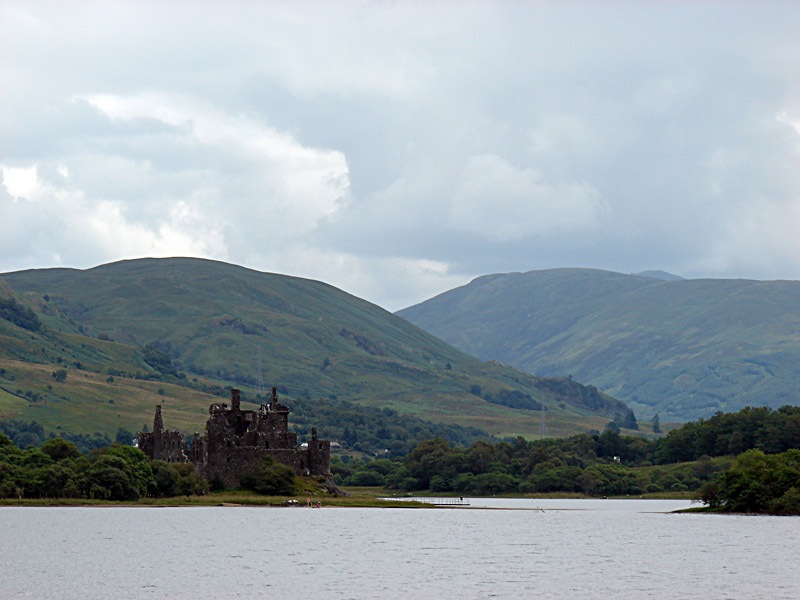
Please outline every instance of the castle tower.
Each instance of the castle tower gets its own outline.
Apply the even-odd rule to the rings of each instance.
[[[163,431],[163,422],[161,410],[162,406],[160,405],[156,405],[156,409],[154,419],[153,433],[161,434]]]
[[[277,395],[277,388],[272,386],[271,391],[270,405],[270,410],[275,410],[276,406],[278,402]]]

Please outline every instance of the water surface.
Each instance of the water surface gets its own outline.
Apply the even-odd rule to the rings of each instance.
[[[316,597],[341,599],[516,598],[659,598],[800,599],[800,578],[795,573],[800,545],[800,518],[669,514],[689,504],[682,501],[632,500],[516,500],[470,499],[472,508],[434,509],[196,507],[192,508],[0,508],[0,598],[31,599],[245,598],[306,599]]]

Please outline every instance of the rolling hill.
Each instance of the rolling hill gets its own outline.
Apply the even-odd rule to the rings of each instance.
[[[707,417],[718,411],[736,411],[747,405],[774,407],[800,403],[800,281],[685,280],[659,272],[628,275],[592,269],[555,269],[485,276],[412,307],[401,310],[397,314],[464,351],[484,360],[498,360],[539,376],[570,375],[627,402],[642,419],[658,414],[662,420],[686,420]]]
[[[282,275],[264,273],[224,263],[190,258],[128,260],[90,269],[42,269],[3,274],[0,295],[7,309],[0,323],[0,419],[33,418],[52,427],[83,431],[116,431],[115,424],[135,431],[151,419],[154,404],[163,403],[167,425],[191,432],[201,429],[209,405],[230,386],[240,387],[249,399],[274,384],[290,404],[304,402],[312,414],[315,402],[347,401],[372,410],[390,409],[399,414],[439,422],[479,428],[494,434],[535,436],[542,432],[542,412],[550,435],[602,428],[611,418],[624,425],[635,425],[630,410],[618,400],[565,378],[540,379],[496,362],[484,362],[456,349],[389,312],[324,283]],[[54,377],[61,368],[67,375],[62,382]]]

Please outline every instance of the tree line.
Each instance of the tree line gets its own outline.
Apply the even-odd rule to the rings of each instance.
[[[697,490],[698,498],[713,508],[743,512],[800,513],[800,407],[785,406],[779,409],[751,408],[685,424],[657,440],[622,435],[610,427],[603,432],[529,441],[521,437],[500,441],[480,439],[467,446],[436,437],[417,442],[405,456],[390,458],[363,458],[335,457],[331,466],[336,484],[347,486],[378,486],[405,491],[486,495],[508,493],[563,492],[602,496]],[[74,442],[57,436],[44,440],[40,447],[20,448],[10,437],[0,432],[0,498],[46,498],[69,497],[111,500],[134,500],[141,497],[160,497],[204,493],[208,487],[191,465],[148,460],[140,450],[124,443],[114,443],[82,452]],[[290,495],[293,488],[291,468],[266,460],[260,471],[243,480],[244,487],[261,493]],[[17,435],[29,440],[45,435],[40,426],[12,427]],[[359,431],[360,422],[353,418],[349,425]],[[388,428],[395,415],[384,414]],[[118,435],[129,439],[130,433],[123,430]]]
[[[800,515],[800,450],[793,449],[777,454],[767,454],[761,450],[751,449],[738,456],[733,466],[719,477],[702,485],[697,498],[710,507],[723,511],[743,513],[764,513],[784,515]]]
[[[149,460],[137,447],[114,443],[82,454],[73,442],[60,438],[47,439],[40,447],[18,448],[6,434],[0,433],[0,498],[82,498],[117,501],[131,501],[143,497],[167,497],[203,493],[207,490],[206,482],[197,475],[191,463],[180,464]]]
[[[404,458],[396,460],[333,460],[332,467],[335,481],[344,485],[378,485],[401,491],[486,495],[552,492],[577,493],[595,496],[624,495],[671,491],[688,491],[697,489],[719,469],[708,456],[695,464],[652,466],[652,443],[640,437],[622,436],[611,428],[600,434],[583,434],[564,438],[529,441],[519,437],[514,440],[495,443],[479,441],[467,447],[453,446],[441,438],[427,440],[419,444]]]
[[[5,434],[15,446],[22,449],[40,447],[49,440],[59,437],[73,443],[81,454],[85,454],[92,450],[108,446],[113,442],[130,445],[136,435],[124,428],[119,428],[113,441],[108,435],[98,432],[90,434],[79,434],[67,432],[61,432],[57,435],[53,432],[47,432],[42,425],[35,421],[27,422],[12,420],[10,421],[0,421],[0,433]]]
[[[396,490],[470,494],[557,492],[581,493],[594,496],[621,495],[676,491],[718,490],[718,505],[737,510],[742,506],[736,499],[744,485],[732,483],[740,468],[738,461],[727,475],[725,461],[713,457],[734,456],[749,452],[765,457],[766,474],[773,470],[780,473],[781,485],[761,486],[772,491],[756,507],[763,512],[772,500],[778,500],[788,493],[785,503],[790,504],[793,489],[800,489],[800,478],[792,479],[792,455],[800,446],[800,407],[786,406],[776,410],[765,408],[746,408],[736,413],[719,413],[708,419],[685,424],[657,440],[621,435],[611,428],[599,433],[530,441],[520,438],[493,443],[478,441],[467,447],[454,446],[441,438],[423,441],[401,460],[335,460],[332,466],[336,482],[345,485],[380,485]]]

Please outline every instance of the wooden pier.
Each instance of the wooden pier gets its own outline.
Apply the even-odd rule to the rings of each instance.
[[[462,497],[393,497],[387,498],[396,501],[404,501],[417,502],[434,505],[435,506],[470,506],[469,500]]]

